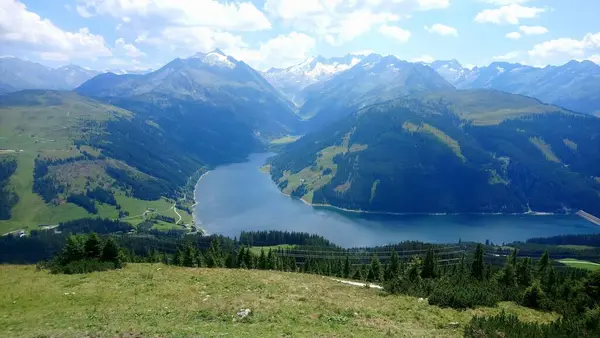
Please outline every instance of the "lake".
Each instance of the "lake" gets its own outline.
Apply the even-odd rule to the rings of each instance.
[[[345,247],[383,245],[408,240],[416,240],[435,243],[449,243],[459,241],[482,241],[489,240],[497,244],[527,239],[533,237],[543,237],[566,234],[600,233],[600,227],[575,215],[408,215],[400,216],[348,213],[329,208],[315,208],[300,201],[283,195],[267,173],[261,172],[260,168],[272,154],[252,154],[247,162],[222,166],[211,171],[198,181],[195,192],[196,206],[194,210],[196,221],[206,231],[211,234],[221,234],[231,237],[238,236],[242,230],[282,230],[306,232],[321,235],[333,242]]]

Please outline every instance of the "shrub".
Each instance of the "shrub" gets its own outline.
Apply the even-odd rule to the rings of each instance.
[[[476,316],[472,318],[469,324],[465,327],[464,336],[476,338],[489,337],[520,338],[556,338],[571,337],[575,338],[584,337],[600,337],[600,311],[597,309],[589,311],[582,317],[567,317],[549,324],[542,324],[527,322],[521,322],[517,316],[507,314],[504,312],[492,317],[480,317]]]
[[[539,282],[535,282],[535,283],[526,289],[523,295],[522,300],[522,304],[525,306],[536,309],[542,309],[547,307],[548,302],[546,298],[545,294],[541,288]]]
[[[474,281],[467,283],[459,283],[454,280],[448,280],[437,284],[429,297],[429,304],[444,307],[448,307],[458,309],[462,309],[473,308],[477,306],[495,306],[502,298],[498,291],[497,285],[487,282],[478,282]]]

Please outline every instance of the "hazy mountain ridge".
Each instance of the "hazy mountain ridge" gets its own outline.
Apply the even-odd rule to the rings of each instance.
[[[573,61],[560,66],[547,66],[543,68],[538,68],[516,63],[496,62],[484,67],[476,67],[471,70],[465,68],[459,69],[456,62],[454,68],[457,72],[449,73],[443,66],[447,61],[437,61],[429,65],[459,89],[488,88],[535,97],[547,103],[554,104],[576,111],[591,114],[600,111],[600,66],[590,61]]]
[[[208,105],[220,110],[227,110],[231,112],[231,117],[248,125],[259,134],[275,135],[285,135],[296,128],[299,120],[292,110],[293,106],[255,70],[246,64],[222,53],[219,49],[209,53],[199,53],[187,59],[176,59],[156,71],[142,75],[118,75],[110,73],[99,75],[77,88],[78,92],[89,96],[105,98],[117,102],[112,98],[118,98],[119,102],[131,101],[143,104],[151,102],[158,107],[163,106],[178,109],[182,106],[174,102],[184,102],[188,105]],[[127,106],[133,110],[132,105]]]
[[[375,54],[371,54],[349,70],[340,73],[328,80],[311,85],[303,90],[303,96],[307,99],[297,113],[304,118],[308,118],[309,130],[313,130],[330,122],[345,116],[352,111],[371,104],[385,100],[426,91],[443,90],[451,90],[455,88],[429,67],[419,64],[400,60],[393,56],[383,56]]]
[[[86,69],[76,65],[67,65],[56,68],[52,68],[36,63],[15,58],[0,58],[0,90],[4,89],[5,92],[27,89],[41,89],[70,90],[75,88],[84,82],[100,73],[94,70]]]

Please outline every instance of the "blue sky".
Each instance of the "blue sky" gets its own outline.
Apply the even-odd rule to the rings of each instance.
[[[195,0],[0,0],[0,56],[14,56],[53,66],[72,63],[95,69],[135,69],[156,68],[176,57],[186,57],[200,51],[204,52],[217,48],[262,70],[272,67],[285,67],[297,63],[310,56],[321,55],[328,57],[360,52],[372,52],[395,55],[402,59],[413,61],[456,59],[464,65],[485,65],[495,61],[519,62],[539,66],[565,63],[572,59],[588,59],[600,64],[600,0],[276,0],[243,0],[239,1]]]

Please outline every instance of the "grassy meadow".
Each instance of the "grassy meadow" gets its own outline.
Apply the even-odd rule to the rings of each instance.
[[[269,271],[184,268],[155,264],[130,264],[125,269],[81,275],[52,275],[33,266],[0,266],[0,336],[9,337],[381,337],[461,337],[463,327],[473,315],[493,315],[504,311],[515,314],[525,321],[548,322],[558,318],[554,314],[540,312],[518,306],[512,303],[501,303],[498,307],[461,311],[436,307],[416,298],[405,296],[389,296],[378,290],[346,285],[321,276]],[[236,319],[236,312],[247,308],[252,310],[251,315],[243,320]]]

